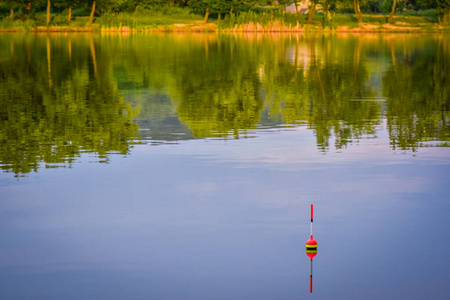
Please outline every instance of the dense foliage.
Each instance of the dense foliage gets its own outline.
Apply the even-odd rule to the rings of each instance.
[[[217,18],[222,18],[226,15],[233,15],[237,13],[250,11],[258,12],[270,10],[286,11],[286,6],[291,5],[299,6],[306,0],[300,1],[280,0],[276,1],[270,0],[94,0],[0,0],[0,13],[6,18],[13,19],[17,17],[23,20],[34,17],[36,12],[47,13],[47,25],[51,19],[50,14],[66,12],[70,21],[72,10],[77,10],[76,14],[91,15],[90,24],[94,17],[106,13],[135,12],[145,10],[168,12],[172,10],[186,10],[192,13],[205,15],[205,21],[210,16]],[[403,12],[407,11],[411,13],[432,9],[439,14],[439,22],[443,24],[450,24],[450,0],[312,0],[308,2],[309,12],[308,22],[310,22],[317,8],[322,8],[324,15],[325,21],[336,13],[355,13],[359,22],[362,22],[362,13],[370,13],[374,14],[383,13],[391,13],[391,17],[396,12]]]

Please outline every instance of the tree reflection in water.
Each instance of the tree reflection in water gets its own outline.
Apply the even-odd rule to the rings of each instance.
[[[0,129],[0,157],[2,169],[20,175],[37,169],[40,162],[45,162],[47,167],[73,162],[80,152],[92,152],[97,153],[101,161],[107,161],[108,154],[112,152],[126,154],[129,149],[129,142],[136,136],[137,126],[131,122],[136,113],[123,100],[113,79],[111,56],[96,56],[95,53],[98,42],[91,36],[76,37],[76,41],[63,36],[10,35],[2,36],[2,40],[9,39],[12,51],[8,54],[3,47],[1,57],[9,57],[0,62]]]
[[[70,164],[82,152],[96,153],[101,161],[106,161],[111,153],[126,154],[137,137],[138,127],[151,127],[150,139],[173,140],[173,133],[183,133],[182,138],[246,138],[248,130],[264,125],[306,126],[314,131],[319,151],[327,151],[332,147],[340,149],[362,138],[374,138],[386,121],[392,148],[416,150],[421,146],[449,146],[450,71],[450,41],[446,36],[432,35],[418,39],[413,35],[249,35],[170,34],[136,35],[48,35],[7,34],[0,36],[0,147],[1,169],[18,175],[37,170],[42,161],[47,167]]]

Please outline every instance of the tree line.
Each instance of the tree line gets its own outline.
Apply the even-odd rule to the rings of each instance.
[[[272,10],[277,7],[282,11],[286,11],[286,6],[293,5],[298,14],[298,8],[305,0],[180,0],[0,0],[0,5],[10,11],[9,19],[15,19],[15,11],[19,11],[26,17],[36,10],[47,12],[47,24],[50,23],[52,10],[67,11],[67,17],[70,22],[72,15],[72,10],[76,8],[83,8],[90,12],[89,25],[93,22],[94,16],[107,12],[131,12],[138,9],[149,10],[156,10],[164,8],[182,8],[187,9],[194,13],[203,14],[206,22],[212,14],[220,18],[225,15],[231,15],[248,10],[262,11],[266,8]],[[411,10],[436,9],[439,17],[439,23],[445,25],[450,24],[450,0],[310,0],[308,6],[308,23],[312,22],[314,15],[318,9],[322,9],[326,18],[337,12],[344,13],[354,13],[358,21],[362,23],[362,13],[389,13],[389,22],[391,22],[396,11]]]

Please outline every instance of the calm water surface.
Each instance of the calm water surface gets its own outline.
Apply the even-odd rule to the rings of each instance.
[[[450,265],[450,184],[450,37],[445,35],[246,35],[166,34],[162,35],[0,34],[0,262],[0,299],[449,299]],[[310,230],[309,204],[315,204],[314,236],[320,246],[314,261],[313,290],[310,294],[310,262],[304,251]]]

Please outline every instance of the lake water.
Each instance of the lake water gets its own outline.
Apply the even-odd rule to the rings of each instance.
[[[450,217],[450,35],[385,34],[337,35],[230,35],[202,34],[104,35],[84,34],[0,34],[0,263],[0,299],[400,299],[446,299],[450,297]],[[314,204],[314,237],[318,242],[318,252],[313,261],[313,286],[310,294],[310,260],[305,253],[305,243],[310,234],[310,204]]]

